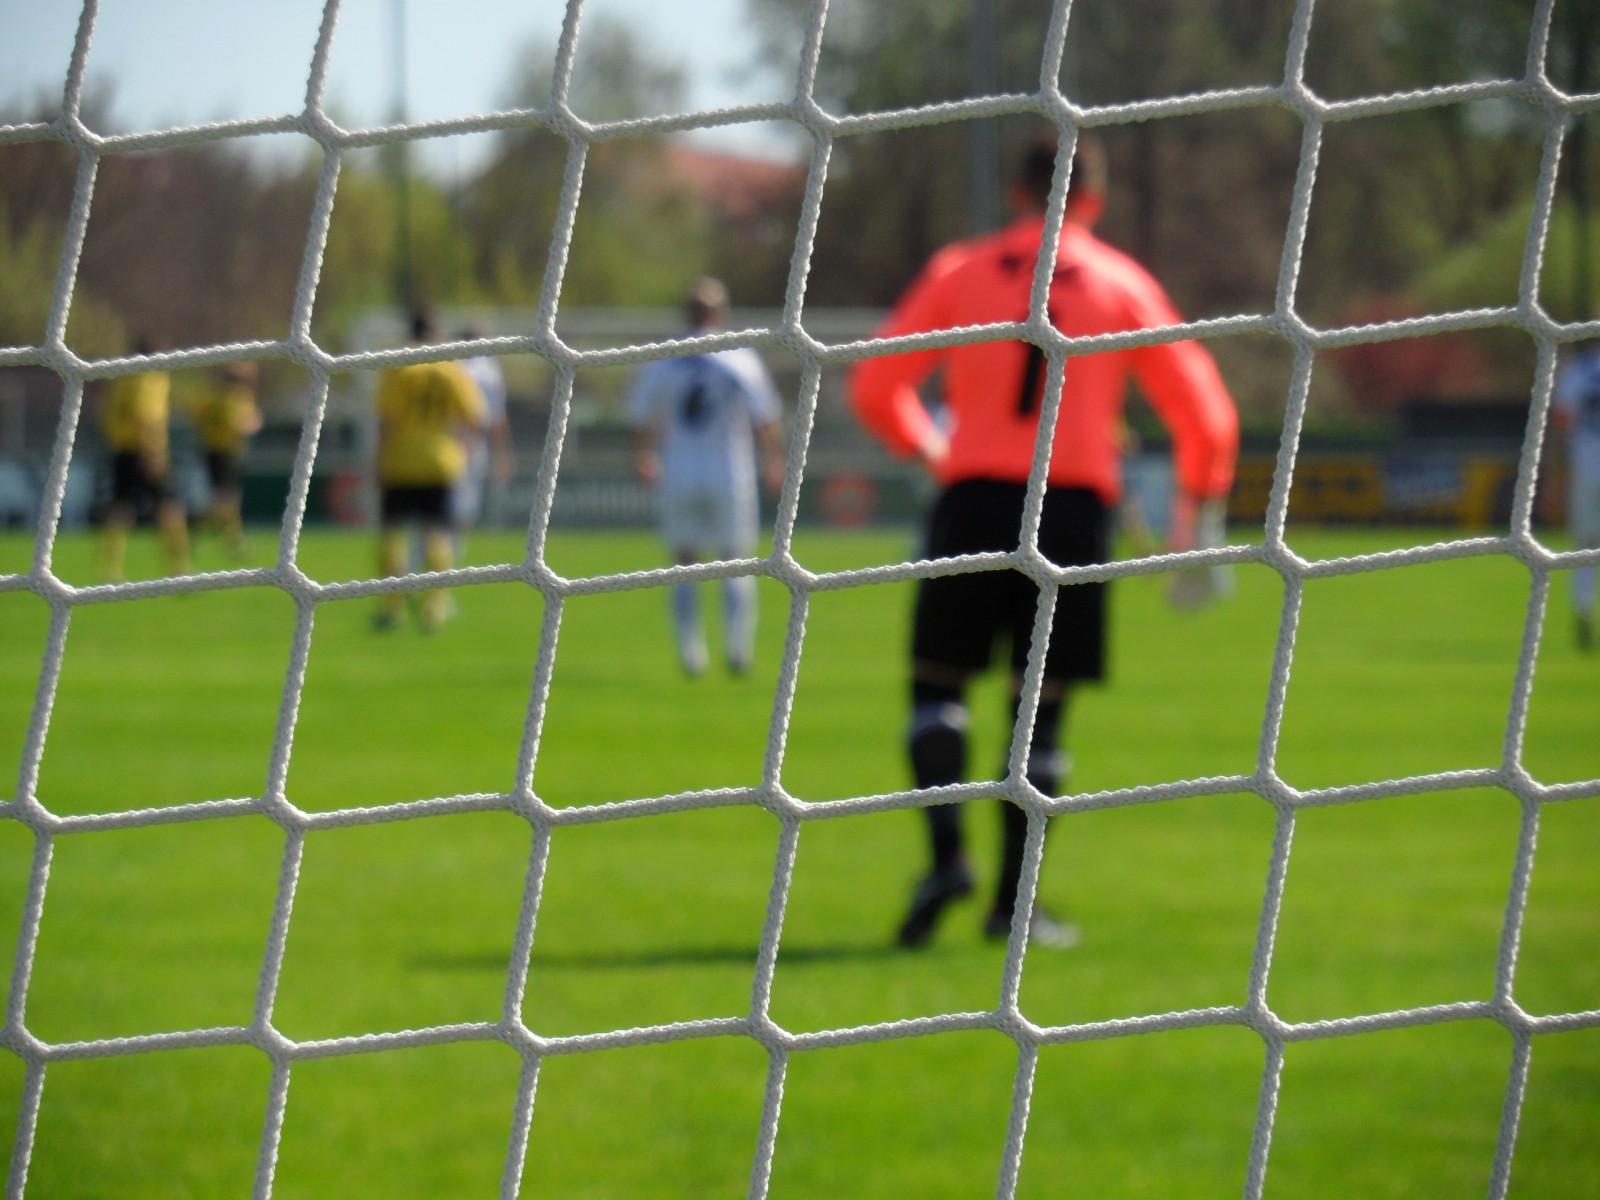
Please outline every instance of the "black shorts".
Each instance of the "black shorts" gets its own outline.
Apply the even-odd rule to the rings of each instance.
[[[175,497],[168,473],[155,474],[149,471],[143,456],[136,452],[120,451],[112,456],[112,503],[139,511],[159,506]]]
[[[1011,668],[1020,675],[1027,664],[1040,589],[1030,577],[1011,569],[995,569],[921,580],[914,613],[912,658],[974,674],[988,668],[996,641],[1003,636],[1008,641]],[[990,551],[1012,552],[1019,546],[1026,485],[978,478],[957,482],[942,493],[931,516],[925,556],[934,559]],[[1046,678],[1062,681],[1103,679],[1105,671],[1106,583],[1086,582],[1059,587],[1044,669]],[[1081,488],[1050,488],[1045,494],[1038,543],[1045,556],[1061,567],[1106,563],[1111,557],[1111,511],[1094,491]]]
[[[414,522],[429,526],[447,526],[451,525],[450,508],[450,486],[442,485],[386,485],[382,487],[380,505],[381,520],[384,525]]]
[[[216,451],[208,451],[206,455],[206,464],[211,488],[215,493],[236,494],[241,490],[242,466],[240,455]]]

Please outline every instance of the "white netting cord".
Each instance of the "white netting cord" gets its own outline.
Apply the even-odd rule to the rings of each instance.
[[[1326,103],[1304,84],[1312,0],[1296,3],[1282,84],[1095,107],[1076,106],[1058,87],[1071,4],[1058,0],[1043,45],[1038,93],[984,97],[869,115],[833,116],[814,96],[828,4],[812,3],[790,102],[626,121],[587,124],[567,105],[584,4],[567,3],[547,107],[345,132],[322,106],[340,0],[328,0],[311,60],[302,113],[106,138],[82,125],[79,107],[98,4],[86,1],[56,122],[0,128],[0,144],[57,139],[78,153],[78,174],[43,344],[0,350],[0,365],[44,365],[62,378],[65,398],[29,572],[0,577],[0,591],[33,590],[51,605],[51,624],[14,798],[3,810],[37,838],[1,1042],[26,1063],[26,1081],[7,1194],[22,1196],[49,1062],[197,1046],[252,1045],[270,1057],[273,1071],[253,1193],[269,1196],[295,1061],[464,1041],[502,1040],[523,1056],[501,1192],[511,1197],[520,1187],[543,1057],[703,1037],[747,1036],[765,1047],[770,1059],[749,1195],[765,1196],[778,1143],[783,1085],[790,1052],[963,1030],[996,1030],[1015,1040],[1019,1054],[997,1194],[1012,1196],[1021,1170],[1034,1071],[1041,1046],[1188,1028],[1241,1025],[1261,1035],[1266,1052],[1244,1194],[1262,1193],[1286,1046],[1295,1041],[1460,1020],[1498,1020],[1515,1036],[1490,1195],[1506,1193],[1534,1034],[1600,1025],[1600,1012],[1530,1017],[1513,1000],[1516,958],[1542,804],[1600,793],[1600,780],[1542,786],[1520,761],[1551,571],[1597,561],[1600,551],[1553,554],[1532,538],[1530,518],[1557,345],[1600,332],[1600,324],[1559,325],[1536,302],[1566,122],[1600,110],[1600,96],[1568,97],[1551,84],[1544,67],[1553,4],[1540,0],[1531,21],[1525,77]],[[797,1034],[773,1024],[769,1012],[785,908],[803,822],[999,794],[1029,812],[1023,900],[1036,890],[1046,818],[1062,813],[1237,792],[1258,794],[1278,815],[1245,1004],[1047,1028],[1029,1023],[1017,1003],[1025,950],[1022,924],[1013,928],[994,1010]],[[1045,350],[1050,379],[1059,386],[1068,356],[1160,341],[1268,332],[1294,349],[1282,440],[1261,543],[1062,570],[1039,554],[1036,536],[1059,389],[1050,388],[1017,552],[823,574],[806,571],[790,552],[823,368],[898,349],[1025,337]],[[802,319],[811,258],[835,138],[987,116],[1034,113],[1062,132],[1062,165],[1046,220],[1052,234],[1063,222],[1066,167],[1079,130],[1265,104],[1289,109],[1304,131],[1273,310],[1106,338],[1067,339],[1046,318],[1047,261],[1041,256],[1027,322],[831,346],[809,335]],[[1042,647],[1058,586],[1219,563],[1259,563],[1281,574],[1286,587],[1257,760],[1253,772],[1052,799],[1026,782],[1023,761],[1042,683]],[[1493,998],[1296,1025],[1280,1021],[1266,1003],[1274,942],[1298,809],[1470,786],[1499,786],[1519,797],[1524,814],[1507,904]],[[1016,568],[1039,582],[1042,597],[1005,779],[806,805],[783,790],[781,772],[810,597],[820,592],[968,571]],[[551,836],[556,827],[715,806],[755,804],[773,811],[783,826],[753,978],[750,1015],[560,1038],[544,1038],[524,1024],[521,1012]],[[786,587],[792,599],[760,785],[562,810],[546,805],[531,786],[566,598],[754,572]],[[318,605],[336,599],[495,582],[521,582],[539,591],[546,610],[513,790],[313,814],[295,808],[284,788]],[[782,349],[799,359],[803,376],[771,555],[761,559],[579,579],[563,579],[544,562],[545,543],[578,368],[630,364],[726,345]],[[1481,554],[1510,556],[1527,566],[1533,582],[1500,766],[1300,792],[1283,782],[1274,768],[1305,581]],[[263,814],[284,828],[285,849],[251,1025],[72,1043],[43,1043],[26,1028],[26,1000],[55,839],[66,834]],[[73,607],[180,592],[261,586],[281,588],[296,602],[295,630],[263,796],[81,817],[53,815],[37,798],[38,774]],[[492,810],[520,813],[534,833],[499,1021],[295,1043],[271,1022],[306,836],[318,829]],[[522,563],[329,584],[308,578],[295,563],[332,375],[481,353],[537,353],[555,369],[556,393]],[[1540,354],[1509,533],[1350,559],[1310,563],[1285,544],[1288,500],[1317,351],[1341,345],[1504,326],[1523,329]],[[781,326],[683,342],[584,352],[565,345],[554,327],[589,146],[599,140],[777,119],[798,123],[813,142]],[[293,469],[276,567],[77,588],[53,574],[52,555],[86,382],[146,369],[201,366],[245,359],[293,359],[311,372],[310,401]],[[393,351],[331,355],[311,337],[312,307],[345,151],[447,135],[544,127],[568,141],[567,163],[535,330],[528,335]],[[1333,122],[1483,99],[1522,99],[1545,112],[1543,155],[1516,306],[1330,330],[1314,329],[1297,314],[1295,296],[1324,127]],[[90,362],[71,352],[64,337],[99,161],[104,155],[293,131],[314,139],[324,152],[287,338]]]

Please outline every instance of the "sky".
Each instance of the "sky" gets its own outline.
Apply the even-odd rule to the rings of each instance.
[[[324,0],[101,0],[85,76],[89,88],[109,84],[118,132],[300,111]],[[565,11],[563,0],[343,0],[329,64],[324,107],[345,129],[387,123],[395,104],[394,17],[405,13],[408,118],[417,121],[503,109],[518,53],[533,40],[554,47]],[[792,93],[792,80],[756,67],[756,41],[745,17],[745,0],[584,0],[582,30],[604,16],[630,23],[654,57],[685,69],[687,110],[786,100]],[[59,104],[81,8],[75,0],[0,0],[0,107],[10,112],[31,105],[42,95]],[[698,134],[703,145],[782,158],[786,144],[773,125],[761,124]],[[422,149],[435,170],[455,170],[487,149],[487,137],[454,139]],[[263,149],[294,139],[261,139]]]

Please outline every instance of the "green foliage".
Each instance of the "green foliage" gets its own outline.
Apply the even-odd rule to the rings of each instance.
[[[596,142],[585,152],[581,198],[571,251],[562,276],[562,303],[658,305],[677,302],[692,279],[706,270],[712,255],[709,214],[684,187],[667,180],[664,144],[658,139],[621,138]],[[573,154],[566,140],[546,130],[535,128],[502,134],[488,166],[464,187],[458,203],[472,234],[477,276],[484,281],[488,298],[508,304],[537,304],[552,243],[563,185]],[[573,109],[586,121],[618,120],[668,110],[679,104],[683,86],[681,71],[655,61],[630,27],[604,18],[586,26],[569,99]],[[525,50],[507,102],[514,107],[538,107],[548,103],[554,51],[537,42]]]
[[[1296,299],[1299,310],[1315,323],[1342,324],[1386,297],[1413,295],[1430,271],[1531,204],[1544,134],[1543,113],[1536,106],[1509,102],[1452,105],[1326,125]],[[1102,127],[1111,167],[1111,197],[1100,232],[1153,268],[1188,316],[1270,311],[1275,301],[1292,193],[1301,162],[1303,127],[1291,113],[1268,106]],[[887,301],[897,295],[934,246],[971,228],[968,199],[973,159],[969,129],[954,123],[840,140],[835,150],[810,281],[811,296],[831,302]],[[1073,101],[1090,107],[1282,82],[1293,6],[1260,0],[1073,4],[1061,84]],[[1317,8],[1311,27],[1305,79],[1319,95],[1334,101],[1489,78],[1519,78],[1525,73],[1532,9],[1517,0],[1488,0],[1463,7],[1444,0],[1355,0]],[[833,111],[864,114],[961,98],[971,94],[971,5],[945,0],[931,5],[838,3],[830,6],[818,92]],[[996,37],[994,84],[1002,92],[1035,93],[1052,6],[1042,0],[992,0]],[[1547,57],[1551,78],[1572,91],[1593,91],[1581,48],[1594,45],[1596,0],[1558,4]],[[813,7],[799,0],[750,0],[772,62],[789,62]],[[1004,123],[1001,137],[1020,138],[1031,125]],[[1595,169],[1592,153],[1567,176]],[[1576,135],[1567,157],[1584,158]]]
[[[62,225],[39,220],[25,226],[17,236],[8,233],[12,226],[3,202],[0,198],[0,345],[39,345],[45,335],[53,291],[60,264]],[[117,314],[88,295],[78,295],[69,314],[65,339],[78,353],[93,356],[108,356],[126,351],[127,335]]]
[[[342,163],[334,208],[325,247],[315,315],[318,336],[339,345],[360,314],[394,302],[400,265],[400,196],[393,176],[380,171],[376,156],[354,156]],[[427,176],[412,174],[405,181],[406,233],[414,294],[432,303],[471,304],[486,295],[473,271],[474,244],[471,234],[446,192]],[[314,186],[313,178],[306,176],[304,186]]]
[[[168,344],[284,335],[299,279],[310,212],[321,172],[320,152],[293,166],[259,161],[228,144],[207,144],[168,152],[106,156],[98,168],[88,235],[77,278],[73,331],[80,354],[119,351],[122,335],[111,314]],[[552,247],[563,180],[574,154],[564,138],[534,124],[501,134],[486,164],[448,187],[416,165],[415,149],[349,153],[342,162],[319,278],[313,326],[319,338],[338,348],[361,312],[413,298],[436,304],[537,304]],[[599,139],[586,151],[574,242],[561,274],[563,303],[657,306],[677,302],[692,279],[721,264],[736,266],[739,283],[761,281],[771,293],[786,271],[791,241],[770,238],[761,222],[724,221],[669,171],[668,142],[658,137]],[[57,142],[45,138],[0,149],[0,262],[0,336],[30,343],[40,338],[56,267],[53,259],[74,187],[76,158]],[[583,120],[608,121],[672,110],[682,104],[683,72],[658,58],[629,25],[604,18],[586,23],[568,102]],[[507,86],[507,107],[540,108],[548,104],[555,48],[541,43],[528,46]],[[115,128],[100,99],[94,124]]]
[[[355,152],[344,160],[319,282],[314,329],[336,348],[361,311],[394,303],[405,288],[434,303],[536,304],[555,264],[565,305],[656,305],[675,301],[690,278],[709,270],[726,276],[739,296],[775,303],[786,285],[799,198],[772,199],[769,211],[740,215],[720,211],[673,177],[672,142],[660,136],[610,136],[581,147],[536,123],[499,133],[489,157],[447,185],[416,166]],[[301,268],[321,151],[299,165],[267,164],[229,143],[103,157],[73,303],[71,344],[85,354],[113,353],[134,332],[174,344],[284,335]],[[1532,103],[1450,104],[1326,125],[1295,304],[1315,324],[1340,324],[1424,292],[1448,292],[1464,258],[1489,258],[1530,203],[1540,161],[1544,112]],[[1273,309],[1304,130],[1291,111],[1268,105],[1105,127],[1113,194],[1101,232],[1148,264],[1193,318]],[[935,248],[974,228],[973,128],[957,121],[836,140],[807,285],[811,304],[885,304],[893,299]],[[1282,78],[1293,6],[1262,0],[1132,0],[1073,5],[1061,85],[1075,103],[1092,108],[1218,89],[1276,85]],[[1522,0],[1352,0],[1317,8],[1307,51],[1306,82],[1330,101],[1524,72],[1530,14]],[[960,0],[912,4],[844,0],[829,6],[817,98],[837,114],[875,113],[962,98],[971,93],[972,6]],[[80,163],[69,147],[47,137],[1,146],[0,336],[23,344],[38,340]],[[580,119],[597,123],[681,109],[685,72],[622,22],[585,21],[567,101]],[[994,0],[993,88],[1034,93],[1054,6],[1046,0]],[[1546,62],[1552,82],[1574,92],[1591,91],[1598,0],[1563,0],[1555,10]],[[790,70],[813,7],[808,0],[749,0],[768,58]],[[1562,204],[1592,208],[1600,142],[1593,117],[1574,125],[1563,151]],[[549,103],[555,47],[530,43],[505,84],[505,106],[539,111]],[[1572,271],[1573,254],[1553,240],[1543,295],[1552,312],[1576,316],[1593,305],[1594,274]],[[568,255],[550,263],[563,184],[581,165],[581,198]],[[1007,145],[1037,131],[1034,120],[996,121]],[[85,110],[94,129],[115,129],[105,95]],[[1553,237],[1576,238],[1564,217]]]
[[[571,275],[563,281],[563,302],[578,305],[606,305],[622,294],[633,304],[663,306],[676,305],[711,259],[708,215],[691,194],[678,187],[646,185],[629,190],[607,190],[603,176],[594,180],[596,202],[581,207],[571,251]]]
[[[1435,308],[1472,308],[1513,305],[1517,302],[1517,288],[1528,247],[1531,204],[1507,212],[1483,231],[1480,237],[1445,256],[1417,280],[1417,295]],[[1577,312],[1573,297],[1579,270],[1579,235],[1577,214],[1571,205],[1561,204],[1553,210],[1541,265],[1539,301],[1552,316],[1565,322],[1588,318]],[[1600,237],[1590,234],[1589,278],[1600,279]]]
[[[392,301],[395,266],[395,202],[389,184],[377,173],[363,169],[358,162],[341,163],[339,182],[320,273],[316,316],[319,332],[335,336],[357,313]],[[303,182],[310,187],[315,180],[308,176]]]

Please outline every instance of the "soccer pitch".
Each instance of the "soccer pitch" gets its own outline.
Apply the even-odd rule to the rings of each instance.
[[[1278,1017],[1299,1023],[1491,997],[1522,810],[1509,792],[1469,788],[1303,810],[1298,818],[1267,996]],[[758,808],[727,807],[558,827],[552,837],[522,1018],[538,1035],[559,1036],[747,1014],[780,823]],[[534,836],[524,820],[497,811],[317,830],[308,835],[272,1023],[295,1041],[498,1019]],[[26,1028],[51,1043],[250,1024],[283,854],[283,830],[256,815],[58,837],[28,995]],[[282,591],[252,588],[82,606],[74,611],[37,789],[51,812],[73,816],[262,794],[294,629],[294,604]],[[1530,583],[1524,567],[1495,556],[1308,581],[1276,769],[1296,789],[1499,765]],[[1054,822],[1039,894],[1083,929],[1079,947],[1026,954],[1019,1003],[1034,1024],[1056,1026],[1244,1003],[1275,829],[1272,806],[1248,793],[1071,812]],[[370,632],[370,599],[320,604],[285,789],[294,805],[317,812],[511,788],[526,717],[544,606],[531,588],[496,583],[458,590],[459,617],[435,637]],[[763,580],[761,649],[752,675],[684,680],[676,670],[660,588],[568,598],[533,781],[539,796],[558,808],[760,782],[788,609],[785,590]],[[1265,1187],[1270,1197],[1470,1197],[1486,1191],[1514,1044],[1500,1024],[1472,1019],[1290,1044]],[[1234,1197],[1242,1191],[1265,1055],[1258,1034],[1226,1025],[1048,1045],[1041,1051],[1017,1193],[1023,1197]],[[779,1198],[993,1196],[1006,1136],[1018,1047],[986,1030],[796,1051],[787,1068],[770,1194]],[[747,1194],[769,1058],[751,1038],[716,1036],[548,1057],[541,1066],[522,1195],[546,1197],[735,1197]],[[1068,719],[1075,794],[1254,770],[1283,598],[1280,576],[1248,565],[1231,600],[1194,614],[1167,609],[1156,577],[1114,584],[1112,682],[1080,694]],[[1006,950],[981,939],[982,900],[955,909],[926,952],[895,952],[890,938],[924,854],[921,814],[901,811],[805,822],[783,929],[770,1016],[792,1033],[994,1008]],[[294,1064],[273,1194],[280,1197],[492,1196],[498,1191],[522,1061],[508,1046],[481,1042],[311,1059]],[[271,1079],[260,1051],[228,1046],[59,1062],[48,1067],[28,1196],[248,1196]],[[907,583],[823,591],[812,598],[780,780],[803,801],[901,790]],[[1600,798],[1544,808],[1514,998],[1531,1015],[1600,1010]],[[1600,1029],[1537,1036],[1512,1171],[1512,1197],[1600,1197]],[[1522,762],[1542,784],[1600,775],[1600,661],[1572,649],[1560,577],[1538,663]],[[0,774],[9,796],[30,716],[50,612],[37,595],[0,593]],[[569,579],[660,565],[648,535],[554,535],[547,561]],[[814,572],[914,558],[908,534],[799,534],[794,556]],[[17,822],[0,822],[0,926],[10,969],[35,839]],[[370,576],[372,536],[308,531],[297,562],[320,582]],[[1413,530],[1290,534],[1293,549],[1317,560],[1431,540]],[[974,771],[998,772],[1008,730],[996,680],[974,695]],[[24,1086],[20,1059],[0,1053],[0,1135],[9,1149]],[[58,542],[54,570],[72,584],[94,583],[93,541],[74,534]],[[993,803],[969,805],[978,868],[992,873]],[[477,534],[471,562],[519,561],[521,537]],[[0,571],[27,570],[30,540],[0,538]],[[155,574],[155,547],[136,538],[130,573]]]

